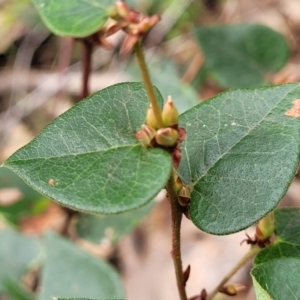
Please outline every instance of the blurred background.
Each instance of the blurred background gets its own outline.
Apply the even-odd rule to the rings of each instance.
[[[156,13],[162,15],[162,21],[157,24],[144,41],[146,55],[153,81],[165,98],[170,94],[181,112],[227,89],[300,81],[300,2],[296,0],[168,0],[129,0],[131,7],[150,15]],[[119,271],[129,300],[161,300],[178,299],[171,256],[170,223],[169,206],[162,191],[153,202],[140,209],[117,216],[94,216],[73,212],[58,205],[33,190],[8,169],[0,168],[0,299],[41,299],[43,261],[38,238],[50,230],[60,233],[94,256],[106,259]],[[0,163],[32,139],[55,118],[81,100],[82,79],[81,64],[81,43],[70,38],[55,36],[45,27],[30,0],[0,0]],[[210,292],[247,250],[249,246],[240,244],[245,237],[245,232],[222,237],[209,235],[200,231],[188,219],[184,218],[182,233],[183,266],[191,265],[191,275],[187,285],[188,296],[197,295],[204,287]],[[140,81],[140,75],[132,54],[120,56],[118,51],[125,36],[119,33],[108,38],[114,49],[95,48],[92,59],[92,71],[89,84],[91,93],[116,83],[124,81]],[[249,272],[250,263],[231,280],[247,287],[236,299],[255,299]],[[300,206],[300,189],[299,180],[297,176],[280,206]],[[10,262],[5,268],[1,268],[3,262]],[[246,232],[251,235],[254,229],[250,228]],[[218,299],[228,299],[220,294]],[[66,285],[63,278],[59,284]]]

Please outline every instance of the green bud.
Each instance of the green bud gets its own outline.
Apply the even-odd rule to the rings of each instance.
[[[153,128],[148,126],[144,124],[140,127],[142,128],[135,134],[135,137],[139,140],[146,146],[150,146],[150,147],[154,146],[155,142],[155,138],[156,132]]]
[[[109,8],[107,14],[108,12],[108,16],[116,20],[125,20],[128,18],[130,10],[126,3],[122,1],[119,1],[115,3],[115,5]]]
[[[179,116],[178,111],[171,98],[171,96],[168,96],[168,98],[163,108],[162,115],[163,122],[165,127],[173,126],[178,124]]]
[[[175,171],[173,171],[173,175],[175,187],[176,192],[179,193],[179,192],[183,185],[181,180],[178,175]]]
[[[187,206],[189,204],[191,196],[191,192],[189,188],[186,186],[182,186],[182,187],[179,192],[178,195],[178,201],[181,206]]]
[[[146,120],[146,124],[151,127],[155,129],[158,129],[159,128],[157,122],[154,112],[152,105],[150,104],[147,111]]]
[[[238,292],[239,292],[245,289],[245,286],[240,284],[229,284],[231,285],[224,286],[218,291],[229,296],[234,296],[238,294]]]
[[[171,147],[176,145],[179,135],[177,130],[167,127],[169,128],[162,128],[157,131],[155,137],[156,142],[161,146],[167,147]]]
[[[275,230],[275,221],[274,214],[275,213],[271,212],[268,214],[260,220],[259,221],[256,228],[256,236],[257,240],[262,241],[264,241],[271,237]]]

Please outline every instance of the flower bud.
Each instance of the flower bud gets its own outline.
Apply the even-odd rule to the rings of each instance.
[[[245,286],[240,284],[229,284],[231,285],[223,286],[219,291],[219,292],[225,294],[229,296],[233,296],[237,295],[237,293],[245,289]]]
[[[122,1],[117,1],[114,6],[110,7],[108,10],[108,16],[116,20],[125,20],[128,18],[130,10],[126,3]]]
[[[173,171],[173,175],[175,187],[176,192],[179,193],[179,192],[183,185],[181,180],[178,175],[175,171]]]
[[[168,98],[163,108],[162,115],[164,126],[168,127],[171,126],[176,125],[178,124],[179,116],[178,111],[171,98],[171,96],[168,96]]]
[[[154,146],[155,142],[155,136],[156,132],[153,128],[148,126],[144,124],[140,127],[142,128],[135,134],[135,137],[139,140],[146,146],[150,146],[150,147]]]
[[[157,122],[152,105],[150,104],[147,111],[146,120],[146,124],[151,127],[155,129],[158,129],[159,128]]]
[[[144,16],[137,22],[130,23],[126,28],[125,30],[128,34],[133,35],[142,36],[149,31],[152,27],[156,25],[157,22],[159,22],[160,18],[158,15],[155,15],[151,16]]]
[[[181,206],[186,206],[188,205],[190,201],[191,195],[190,189],[186,186],[182,186],[182,187],[179,192],[178,195],[178,201]]]
[[[162,128],[157,131],[155,137],[156,142],[161,146],[167,147],[171,147],[176,145],[179,135],[178,136],[178,131],[172,128],[168,128]]]
[[[271,237],[275,230],[275,223],[274,212],[271,212],[268,214],[260,220],[259,221],[256,228],[256,236],[257,240],[262,241],[264,241]]]

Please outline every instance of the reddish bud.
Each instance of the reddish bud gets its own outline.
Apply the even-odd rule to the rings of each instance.
[[[127,35],[124,40],[120,50],[120,53],[121,55],[126,54],[132,50],[135,45],[139,40],[139,38],[140,37],[136,36]]]
[[[132,9],[130,9],[128,17],[128,22],[131,23],[136,23],[140,22],[140,21],[143,16],[141,13]]]
[[[142,128],[135,134],[135,137],[139,140],[146,146],[150,146],[150,147],[154,146],[155,142],[155,139],[154,139],[156,132],[154,129],[144,124],[140,127]]]
[[[171,154],[173,167],[177,169],[179,167],[182,155],[181,149],[177,147],[171,152]]]
[[[256,236],[257,240],[262,241],[269,239],[274,232],[275,230],[275,221],[274,214],[275,213],[271,212],[268,214],[259,221],[256,228]]]
[[[183,275],[183,279],[185,286],[189,278],[191,269],[190,265],[188,265],[188,266],[184,272]]]
[[[166,147],[171,147],[176,145],[179,135],[178,136],[178,131],[172,128],[168,128],[162,128],[157,131],[155,137],[156,142],[160,145]]]
[[[162,115],[164,126],[168,127],[171,126],[176,125],[178,124],[179,116],[178,111],[171,98],[171,96],[168,96],[168,98],[163,108]]]

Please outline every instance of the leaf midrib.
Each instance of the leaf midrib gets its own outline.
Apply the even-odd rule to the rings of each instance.
[[[43,159],[62,158],[70,156],[72,156],[76,157],[82,155],[99,153],[122,148],[133,148],[139,146],[141,146],[141,144],[137,143],[136,144],[132,144],[120,145],[104,149],[95,151],[92,151],[74,154],[69,154],[58,156],[39,157],[32,158],[28,158],[15,160],[8,160],[1,165],[2,167],[8,166],[12,163],[23,161],[28,161],[42,159]]]

